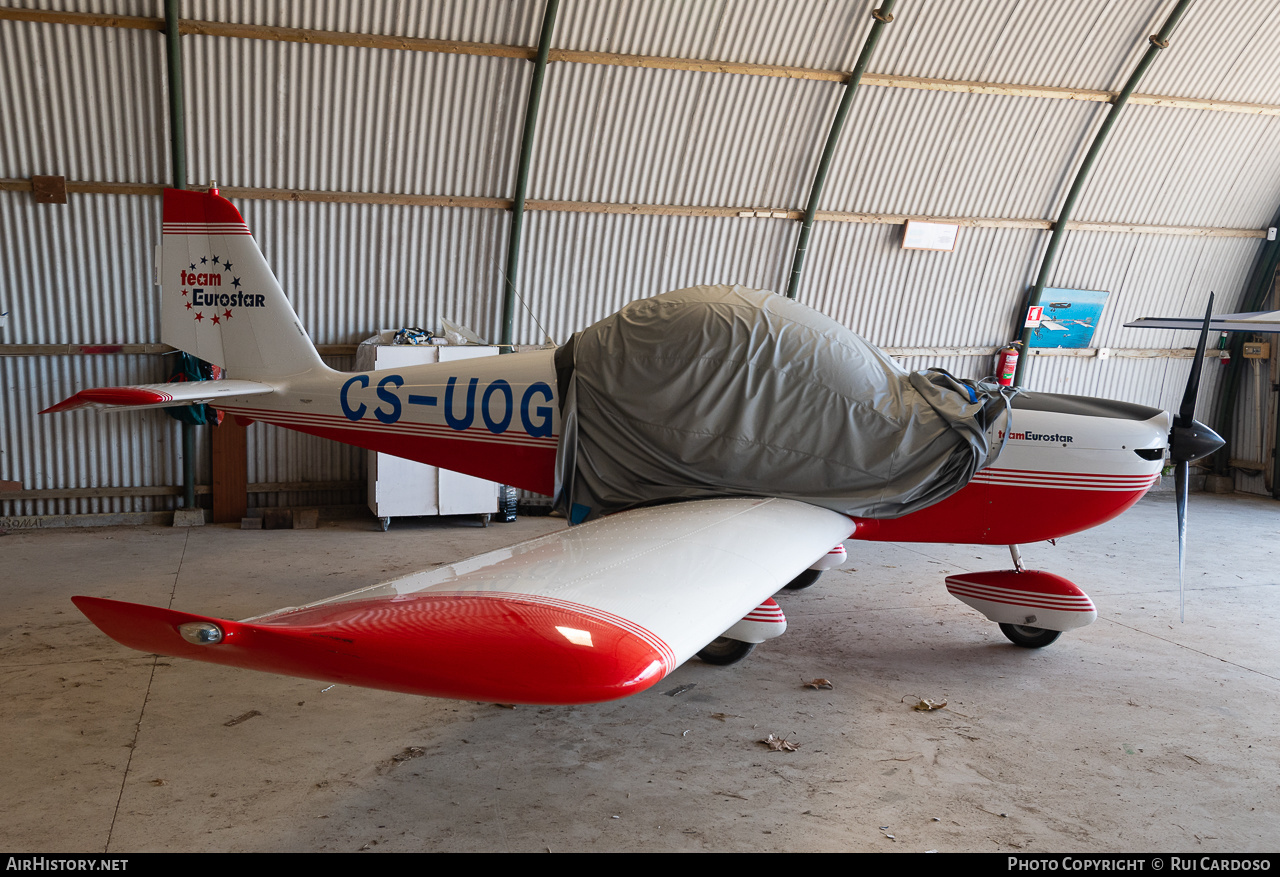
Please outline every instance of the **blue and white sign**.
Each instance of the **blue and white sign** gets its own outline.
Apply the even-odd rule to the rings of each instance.
[[[1090,345],[1108,296],[1107,291],[1046,288],[1041,299],[1042,318],[1038,327],[1033,331],[1029,346],[1033,348],[1086,348]]]

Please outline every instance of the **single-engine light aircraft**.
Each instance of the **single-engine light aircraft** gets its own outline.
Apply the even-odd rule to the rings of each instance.
[[[1169,450],[1184,486],[1187,463],[1213,452],[1222,441],[1192,417],[1204,340],[1178,418],[1160,409],[1085,397],[983,390],[970,383],[906,375],[882,353],[818,313],[779,296],[723,287],[657,297],[600,332],[607,366],[622,358],[619,325],[644,333],[657,316],[690,314],[681,303],[715,289],[732,310],[731,332],[743,331],[742,349],[722,351],[715,371],[700,372],[704,357],[640,388],[638,407],[662,411],[646,423],[633,412],[604,414],[576,377],[586,359],[584,333],[576,335],[577,360],[563,348],[347,374],[324,365],[237,209],[214,190],[165,192],[158,272],[164,342],[226,369],[223,380],[88,389],[50,407],[48,413],[87,407],[133,410],[206,403],[246,421],[261,421],[547,494],[560,493],[571,521],[598,518],[543,538],[328,599],[238,622],[83,595],[73,601],[104,633],[138,650],[327,681],[440,697],[541,704],[607,701],[647,689],[695,654],[712,663],[731,663],[787,625],[773,594],[801,588],[845,560],[845,539],[1007,545],[1016,568],[948,577],[948,591],[998,624],[1013,644],[1038,648],[1097,617],[1091,598],[1064,577],[1022,568],[1017,544],[1064,537],[1104,522],[1130,508],[1158,478]],[[770,321],[784,311],[799,353],[782,356],[756,324],[738,319],[753,308]],[[820,412],[775,387],[800,371],[825,401]],[[890,375],[872,399],[859,398],[850,361]],[[859,505],[842,505],[825,488],[859,467]],[[726,439],[695,427],[718,418],[727,430],[749,421],[750,436]],[[941,443],[947,451],[922,476],[914,449]],[[667,433],[679,433],[675,455],[650,460],[649,447]],[[662,343],[645,351],[646,368],[661,368]],[[954,415],[920,399],[952,399]],[[696,370],[684,396],[680,376]]]

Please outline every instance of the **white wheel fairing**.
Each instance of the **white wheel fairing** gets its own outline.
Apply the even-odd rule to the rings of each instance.
[[[949,593],[997,623],[1060,631],[1070,630],[1085,626],[1097,618],[1097,610],[1088,595],[1062,576],[1038,570],[1001,570],[947,576],[946,583]]]

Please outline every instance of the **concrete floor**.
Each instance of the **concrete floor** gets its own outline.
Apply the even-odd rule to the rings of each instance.
[[[504,707],[365,691],[132,653],[100,635],[68,602],[73,594],[108,596],[238,619],[542,534],[563,524],[543,517],[484,529],[464,520],[398,522],[385,534],[371,520],[324,523],[315,531],[242,531],[226,526],[23,531],[1,537],[0,693],[6,770],[0,848],[16,852],[475,850],[1275,851],[1280,793],[1280,575],[1275,571],[1280,505],[1267,499],[1193,495],[1186,623],[1179,624],[1173,498],[1152,495],[1118,521],[1059,543],[1024,547],[1026,564],[1069,576],[1095,597],[1100,621],[1039,652],[1011,647],[993,624],[947,595],[941,579],[952,572],[1009,567],[1005,548],[849,543],[850,561],[810,590],[780,596],[792,628],[739,665],[720,669],[692,661],[644,694],[618,703],[579,707]],[[795,752],[772,752],[758,742],[771,732],[799,744]],[[948,700],[944,710],[917,713],[908,706],[918,697]],[[802,687],[815,676],[833,681],[831,692]]]

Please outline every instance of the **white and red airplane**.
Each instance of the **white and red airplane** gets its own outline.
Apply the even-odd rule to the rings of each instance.
[[[101,629],[122,644],[144,651],[329,681],[432,696],[522,703],[582,703],[615,699],[647,689],[695,654],[713,663],[730,663],[786,627],[774,594],[784,587],[800,588],[845,559],[844,539],[1009,545],[1017,569],[949,576],[947,590],[991,619],[1019,646],[1040,647],[1097,617],[1089,596],[1061,576],[1021,568],[1016,545],[1066,536],[1105,522],[1131,507],[1157,479],[1170,449],[1184,489],[1186,463],[1214,451],[1221,440],[1192,419],[1198,364],[1178,418],[1156,408],[1082,397],[1020,392],[1012,398],[1013,427],[1005,437],[1006,411],[996,423],[1004,449],[960,490],[931,506],[891,520],[854,518],[806,503],[769,496],[704,499],[628,510],[536,540],[328,599],[238,622],[101,598],[75,597],[75,604]],[[87,389],[47,409],[47,413],[84,407],[140,409],[207,403],[239,418],[270,423],[546,494],[554,492],[561,411],[552,350],[357,373],[341,373],[325,367],[236,208],[215,192],[167,190],[164,197],[160,274],[163,341],[226,369],[227,380]]]

